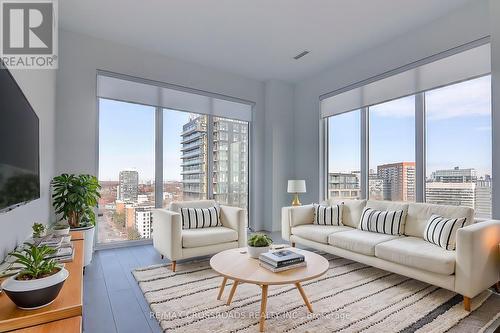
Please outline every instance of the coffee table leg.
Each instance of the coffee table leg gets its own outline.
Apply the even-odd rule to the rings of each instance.
[[[304,290],[299,282],[298,281],[295,285],[299,291],[303,299],[305,304],[307,307],[309,311],[309,312],[313,313],[313,310],[311,305],[310,302],[309,302]]]
[[[235,292],[238,284],[239,282],[236,280],[234,280],[232,288],[231,288],[229,296],[226,304],[229,305],[230,305],[231,302]]]
[[[222,296],[224,289],[226,285],[227,279],[227,277],[224,277],[220,287],[220,289],[219,293],[217,297],[217,300],[220,300]]]
[[[262,285],[262,295],[260,311],[260,316],[259,327],[261,333],[262,331],[263,333],[265,324],[266,316],[267,297],[268,291],[268,285]]]

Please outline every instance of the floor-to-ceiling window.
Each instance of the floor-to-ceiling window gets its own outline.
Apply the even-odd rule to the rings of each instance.
[[[249,209],[249,134],[252,104],[220,98],[158,86],[153,82],[141,82],[115,75],[98,75],[99,137],[99,180],[102,185],[97,232],[98,244],[151,238],[153,233],[152,212],[154,208],[169,207],[171,202],[207,199],[213,199],[222,204]]]
[[[475,209],[476,218],[492,218],[492,135],[491,80],[488,58],[490,53],[490,44],[481,44],[445,57],[374,81],[370,80],[366,83],[324,98],[321,103],[321,114],[328,127],[323,158],[329,167],[322,184],[328,189],[332,188],[331,173],[344,173],[338,166],[353,160],[353,156],[361,155],[360,186],[361,197],[366,197],[372,200],[413,201],[437,204],[467,206]],[[344,182],[339,185],[336,196],[347,198],[348,183]],[[361,111],[361,120],[356,114],[358,107]],[[352,129],[360,128],[361,136]],[[330,191],[326,192],[327,197],[332,197]],[[350,118],[353,123],[345,121]]]
[[[149,238],[151,234],[150,217],[150,211],[155,205],[155,156],[154,152],[155,134],[155,107],[100,98],[99,104],[99,181],[102,187],[99,203],[98,226],[98,241],[102,243]]]

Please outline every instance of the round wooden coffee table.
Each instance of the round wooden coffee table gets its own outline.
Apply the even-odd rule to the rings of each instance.
[[[226,304],[230,304],[239,283],[248,283],[260,285],[262,290],[262,295],[260,311],[260,331],[263,332],[265,323],[268,288],[269,285],[278,285],[291,284],[295,285],[303,299],[309,311],[314,312],[300,283],[309,280],[316,278],[324,274],[329,269],[329,264],[327,260],[321,256],[312,252],[295,248],[286,248],[304,255],[307,263],[305,267],[296,268],[282,272],[274,273],[264,268],[259,265],[259,260],[251,258],[246,252],[246,248],[239,248],[222,251],[211,258],[210,263],[212,269],[223,277],[217,299],[221,299],[224,289],[228,279],[233,280],[234,282],[230,291]]]

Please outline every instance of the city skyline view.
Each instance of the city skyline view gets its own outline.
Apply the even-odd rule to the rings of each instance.
[[[156,207],[168,207],[172,201],[197,200],[212,197],[220,203],[246,209],[248,204],[248,122],[218,117],[211,117],[212,125],[210,134],[208,124],[209,116],[167,109],[162,109],[163,119],[163,176],[161,202],[157,202],[154,172],[155,108],[132,103],[100,99],[100,110],[99,181],[102,187],[99,203],[99,242],[109,242],[150,238],[153,231],[152,223],[153,219],[152,209]],[[212,139],[212,161],[209,162],[208,141]],[[211,187],[213,193],[207,193]]]

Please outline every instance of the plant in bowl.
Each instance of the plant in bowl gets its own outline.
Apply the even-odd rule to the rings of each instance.
[[[62,223],[56,223],[52,228],[52,232],[54,235],[63,236],[68,234],[70,230],[70,226],[68,224]]]
[[[32,226],[32,232],[33,230],[32,236],[34,239],[44,237],[46,234],[46,226],[40,223],[34,223]]]
[[[272,243],[272,239],[268,236],[264,234],[258,233],[251,235],[247,242],[249,256],[253,258],[257,258],[263,253],[268,252]]]
[[[11,255],[18,259],[14,262],[21,266],[21,271],[15,275],[10,277],[3,281],[1,287],[9,298],[21,309],[36,309],[48,305],[53,302],[58,295],[63,285],[69,274],[67,270],[60,266],[52,259],[47,258],[56,251],[48,246],[38,246],[29,243],[25,243],[26,247],[24,250],[12,252]]]

